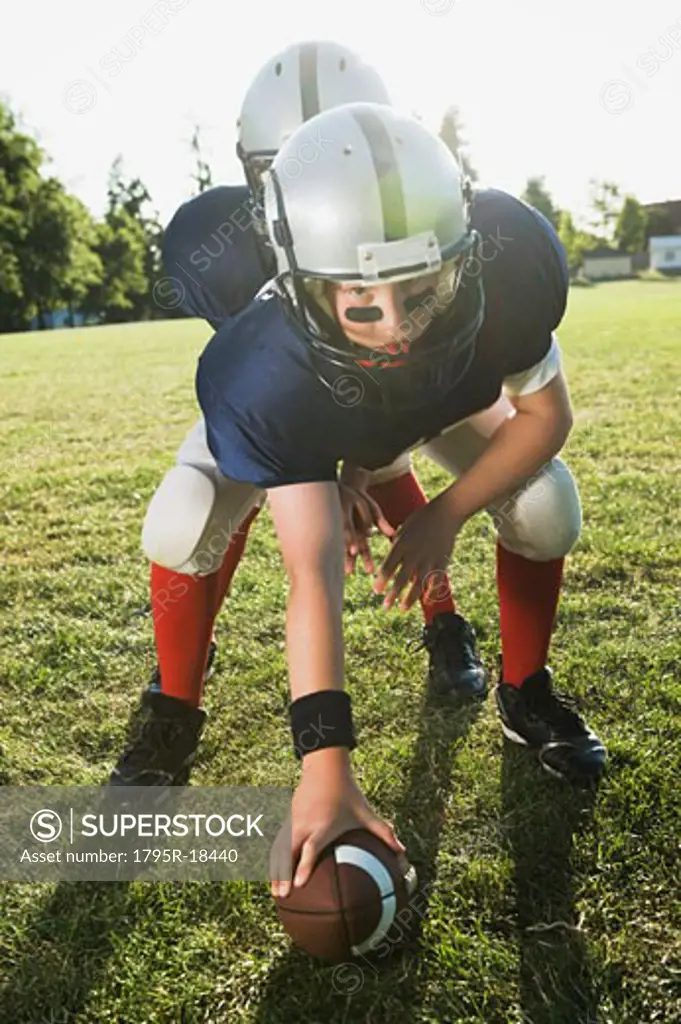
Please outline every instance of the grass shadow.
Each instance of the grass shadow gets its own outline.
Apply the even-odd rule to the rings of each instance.
[[[519,991],[524,1024],[597,1024],[599,999],[594,982],[585,939],[575,904],[574,859],[574,841],[576,833],[589,826],[596,798],[595,789],[581,790],[548,777],[528,758],[525,750],[506,742],[503,749],[502,776],[503,827],[514,862],[515,907],[520,949]]]
[[[422,926],[427,914],[427,890],[435,875],[435,866],[451,783],[452,768],[458,752],[481,709],[482,705],[451,707],[427,692],[420,709],[417,740],[406,775],[406,785],[394,818],[397,832],[408,847],[410,859],[418,872],[418,885],[413,904],[417,906],[408,940],[383,962],[374,964],[366,960],[334,967],[324,966],[293,949],[278,961],[265,981],[253,1020],[259,1024],[288,1024],[292,1021],[334,1023],[370,1021],[374,1024],[415,1021],[427,978],[420,954]]]

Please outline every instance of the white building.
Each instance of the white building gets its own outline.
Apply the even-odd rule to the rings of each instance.
[[[583,275],[591,280],[610,280],[620,278],[633,277],[632,258],[631,254],[608,248],[598,248],[584,253],[583,264]]]
[[[649,241],[650,261],[650,269],[662,272],[681,272],[681,235],[651,237]]]

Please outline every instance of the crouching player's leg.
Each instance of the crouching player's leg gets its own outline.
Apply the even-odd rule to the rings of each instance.
[[[503,730],[507,738],[535,749],[544,768],[555,775],[586,783],[601,776],[607,755],[603,744],[575,710],[571,702],[554,689],[547,659],[560,594],[565,558],[580,536],[581,510],[576,483],[564,462],[555,456],[510,497],[502,498],[488,506],[497,531],[496,557],[502,655],[502,676],[495,692]],[[457,476],[469,469],[483,454],[497,430],[515,411],[506,396],[489,409],[426,445],[427,453]]]
[[[425,621],[421,642],[428,652],[429,659],[428,680],[434,691],[441,696],[457,699],[481,699],[486,696],[488,675],[477,653],[475,632],[471,624],[457,612],[446,573],[440,573],[430,590],[422,592],[420,601]],[[396,530],[403,525],[412,513],[428,504],[428,500],[412,468],[409,453],[404,453],[389,465],[366,474],[365,486],[370,497],[377,502],[389,524]]]
[[[151,562],[151,601],[159,670],[143,698],[144,714],[137,733],[118,760],[110,778],[111,785],[176,785],[186,783],[206,717],[201,705],[204,679],[214,652],[212,633],[214,621],[243,553],[249,528],[265,495],[251,485],[227,480],[217,469],[205,441],[205,428],[202,421],[194,428],[180,449],[177,465],[167,473],[149,505],[143,529],[143,547]]]
[[[551,774],[577,781],[589,782],[598,778],[604,769],[606,753],[603,743],[577,712],[571,700],[562,696],[553,688],[551,672],[546,662],[561,589],[565,558],[578,539],[581,526],[581,510],[576,484],[568,468],[560,458],[554,457],[526,486],[505,502],[498,502],[491,510],[497,529],[497,572],[502,650],[502,674],[496,695],[503,731],[509,739],[536,749],[541,763]]]

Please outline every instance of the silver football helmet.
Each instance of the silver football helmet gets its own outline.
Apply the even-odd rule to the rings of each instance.
[[[263,185],[263,176],[283,143],[305,122],[321,112],[346,103],[361,101],[389,104],[391,99],[378,73],[350,49],[334,42],[312,41],[294,44],[272,57],[259,71],[245,95],[237,125],[238,134],[237,153],[243,165],[248,184],[255,196]]]
[[[455,158],[445,144],[418,121],[379,104],[354,103],[322,113],[302,126],[284,143],[273,162],[264,188],[267,225],[277,264],[279,290],[289,314],[311,346],[318,375],[332,389],[338,376],[357,366],[391,371],[369,375],[375,385],[365,389],[365,400],[393,407],[409,407],[431,402],[445,389],[453,388],[470,366],[484,311],[484,298],[479,275],[462,283],[466,262],[480,238],[469,226],[469,187]],[[427,328],[414,344],[400,345],[396,355],[354,344],[341,329],[329,300],[329,286],[339,282],[358,287],[413,281],[427,278],[430,316]]]

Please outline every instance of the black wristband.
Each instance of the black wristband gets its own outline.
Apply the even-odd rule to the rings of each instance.
[[[293,702],[289,707],[293,739],[294,751],[297,759],[301,760],[305,754],[332,747],[347,747],[350,751],[356,747],[351,708],[351,700],[347,692],[336,690],[324,690],[306,695]]]

